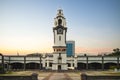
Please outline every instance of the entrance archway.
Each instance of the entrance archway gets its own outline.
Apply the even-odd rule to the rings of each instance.
[[[39,69],[40,67],[41,66],[37,63],[30,62],[32,63],[27,63],[26,65],[26,69]]]
[[[86,64],[84,63],[77,63],[77,68],[78,70],[82,69],[86,69]]]
[[[104,65],[104,69],[109,69],[113,66],[117,66],[117,63],[111,63],[113,62],[109,63],[105,63]]]
[[[102,64],[100,63],[95,62],[93,63],[89,63],[88,65],[88,69],[102,69]]]
[[[61,70],[61,65],[58,65],[58,70]]]
[[[23,65],[24,67],[23,63],[14,62],[16,63],[12,63],[10,64],[12,69],[23,69]]]
[[[67,63],[68,67],[71,67],[71,64],[69,63]]]

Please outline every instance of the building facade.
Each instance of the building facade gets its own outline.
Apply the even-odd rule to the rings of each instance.
[[[66,42],[67,50],[67,56],[74,56],[75,54],[75,41],[68,41]]]
[[[79,70],[84,69],[100,69],[105,70],[103,69],[108,69],[112,66],[115,66],[120,67],[120,56],[110,56],[112,57],[106,56],[88,56],[80,55],[82,56],[77,55],[71,56],[67,56],[67,54],[66,49],[67,51],[66,42],[66,32],[67,34],[66,20],[61,9],[59,9],[57,13],[57,16],[53,19],[55,19],[55,24],[53,28],[54,39],[54,43],[53,50],[54,52],[48,55],[44,54],[36,56],[22,56],[4,55],[0,54],[0,66],[1,66],[6,70],[23,70],[34,69],[45,70],[43,69],[50,70],[66,70],[70,69],[70,68]]]
[[[50,55],[46,56],[42,55],[44,56],[7,56],[3,55],[1,56],[0,54],[0,66],[3,66],[4,63],[4,66],[5,70],[22,70],[37,69],[41,70],[42,68],[42,70],[46,69],[47,71],[47,69],[51,70],[67,70],[62,68],[61,69],[59,69],[58,63],[54,66],[53,64],[55,64],[54,62],[54,58],[52,52]],[[86,69],[84,70],[89,69],[99,69],[101,70],[110,69],[111,66],[116,66],[120,67],[120,56],[116,57],[110,56],[112,57],[106,56],[77,56],[77,55],[73,57],[66,57],[67,69],[69,69],[69,67],[74,67],[74,69],[79,70]],[[62,64],[60,64],[61,66],[62,67]],[[54,68],[55,66],[55,69]]]

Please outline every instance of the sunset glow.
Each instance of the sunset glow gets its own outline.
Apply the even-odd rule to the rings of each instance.
[[[31,53],[37,53],[35,52],[42,53],[52,53],[53,51],[52,47],[53,45],[53,33],[52,29],[54,25],[54,18],[56,15],[57,9],[61,6],[63,10],[67,23],[68,30],[67,33],[67,40],[75,40],[76,51],[74,52],[79,53],[83,53],[96,54],[110,52],[115,48],[120,48],[120,0],[69,0],[71,1],[63,0],[54,0],[54,3],[50,0],[0,0],[0,49],[0,53],[4,54],[5,55],[14,55],[18,54],[23,55]]]

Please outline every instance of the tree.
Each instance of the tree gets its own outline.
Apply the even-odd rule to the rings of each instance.
[[[120,51],[120,49],[118,48],[114,49],[113,48],[114,53],[119,53]]]
[[[113,49],[113,51],[110,55],[109,53],[108,56],[120,56],[120,49],[118,48]]]

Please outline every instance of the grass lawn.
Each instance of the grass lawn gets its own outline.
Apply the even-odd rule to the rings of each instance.
[[[28,76],[32,74],[32,72],[28,71],[8,71],[4,74],[0,74],[0,76]]]
[[[120,76],[120,72],[110,71],[105,71],[107,72],[103,72],[103,74],[114,75],[112,76],[116,75],[114,76]]]
[[[89,75],[96,75],[96,76],[98,75],[105,76],[103,75],[112,76],[110,75],[115,76],[120,76],[120,72],[110,71],[86,71],[85,73]]]
[[[47,72],[37,71],[9,71],[4,74],[0,74],[0,76],[28,76],[32,74],[33,73],[37,73],[39,77],[44,77],[48,76],[51,72]]]

